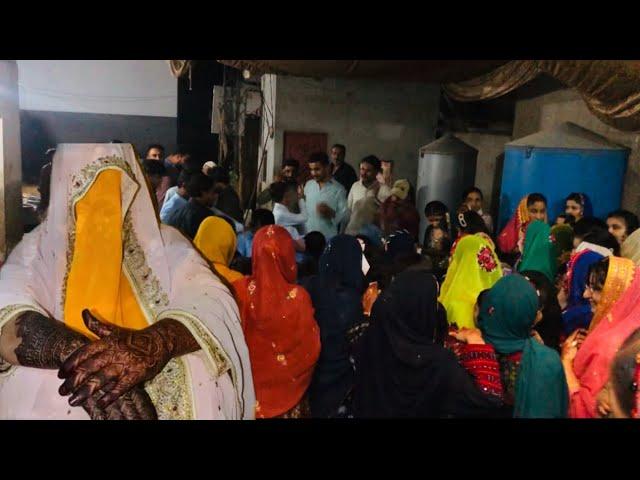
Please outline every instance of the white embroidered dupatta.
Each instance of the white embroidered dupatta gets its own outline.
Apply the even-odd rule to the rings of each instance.
[[[229,373],[235,390],[234,405],[228,406],[227,418],[253,418],[255,398],[248,352],[242,331],[237,305],[229,292],[187,240],[174,229],[159,224],[144,176],[131,146],[127,144],[60,144],[53,161],[51,199],[46,219],[15,248],[0,271],[0,328],[25,311],[35,310],[63,322],[66,280],[73,252],[75,202],[88,190],[100,172],[106,169],[117,169],[122,172],[123,238],[123,265],[139,304],[149,324],[168,317],[182,322],[196,338],[202,350],[171,361],[159,375],[146,386],[161,419],[186,419],[199,418],[194,397],[195,388],[189,365],[204,361],[208,375],[215,380]],[[6,363],[0,375],[25,367],[6,368]]]

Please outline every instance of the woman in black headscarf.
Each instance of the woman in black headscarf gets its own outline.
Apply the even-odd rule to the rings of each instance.
[[[444,348],[443,344],[447,331],[446,312],[437,302],[438,286],[433,275],[423,270],[408,270],[398,275],[373,306],[371,325],[361,340],[356,355],[356,375],[353,396],[354,416],[367,418],[497,416],[501,405],[502,385],[499,376],[499,368],[493,347],[485,344],[482,339],[474,339],[462,355],[460,365],[453,353]]]
[[[350,345],[346,334],[351,328],[364,322],[362,299],[365,287],[365,279],[362,269],[362,257],[363,253],[360,243],[354,236],[339,235],[331,239],[320,259],[318,275],[304,280],[303,285],[310,294],[315,312],[315,318],[320,329],[321,341],[321,351],[309,390],[311,413],[313,418],[323,418],[349,415],[349,398],[353,385],[354,372],[350,359]]]
[[[539,295],[539,301],[541,308],[542,318],[534,324],[534,329],[539,335],[545,345],[559,352],[560,352],[560,342],[562,334],[562,311],[557,299],[557,292],[555,287],[545,275],[537,271],[528,270],[521,273],[534,287]]]

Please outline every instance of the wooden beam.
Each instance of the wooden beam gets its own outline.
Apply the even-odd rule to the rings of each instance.
[[[20,240],[23,232],[22,219],[22,177],[20,139],[20,116],[18,96],[18,69],[16,60],[1,60],[0,65],[0,259],[4,260],[10,251]]]

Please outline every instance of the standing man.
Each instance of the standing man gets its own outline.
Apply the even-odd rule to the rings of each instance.
[[[305,185],[304,192],[308,219],[306,225],[306,232],[318,231],[324,235],[327,242],[338,233],[338,226],[347,213],[346,190],[336,179],[331,177],[329,160],[327,154],[319,152],[311,155],[308,162],[311,178]]]
[[[299,167],[299,163],[296,159],[288,158],[282,162],[280,173],[275,180],[277,182],[288,182],[292,181],[298,183]],[[270,188],[267,188],[259,193],[256,200],[258,205],[265,205],[272,201],[270,194]]]
[[[341,184],[347,193],[349,192],[352,186],[358,179],[355,171],[353,167],[345,162],[346,150],[346,146],[339,144],[334,144],[330,150],[331,166],[331,172],[335,180]]]
[[[356,203],[366,197],[371,196],[376,197],[381,203],[389,197],[391,193],[391,188],[384,184],[382,184],[376,179],[381,170],[381,163],[379,159],[373,155],[369,155],[361,160],[359,168],[360,180],[354,183],[349,192],[347,204],[349,210],[352,211]]]
[[[164,160],[165,150],[163,146],[159,144],[153,144],[148,146],[145,155],[144,159],[149,160],[153,160],[160,161]]]

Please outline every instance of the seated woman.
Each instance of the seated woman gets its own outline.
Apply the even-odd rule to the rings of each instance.
[[[468,235],[479,235],[488,241],[495,251],[495,245],[487,227],[482,218],[478,213],[467,209],[463,206],[466,210],[459,212],[455,218],[453,224],[453,229],[456,233],[456,238],[451,247],[450,255],[453,256],[458,243],[461,239]]]
[[[606,223],[599,218],[591,217],[584,217],[573,226],[574,233],[574,238],[573,243],[574,251],[577,252],[587,249],[597,252],[604,256],[617,255],[619,245],[613,236],[608,232]]]
[[[297,271],[293,241],[289,233],[281,226],[269,225],[259,230],[253,239],[252,274],[233,283],[241,316],[242,326],[249,351],[256,394],[256,418],[299,418],[308,416],[308,403],[305,395],[312,378],[313,371],[320,354],[320,334],[309,295],[304,288],[295,284]]]
[[[361,340],[356,353],[356,374],[354,390],[354,416],[362,418],[470,417],[475,416],[496,416],[501,408],[502,387],[497,372],[498,366],[493,349],[478,338],[471,338],[462,356],[463,369],[454,354],[444,348],[443,343],[447,331],[446,312],[437,302],[438,286],[434,276],[424,271],[407,271],[400,274],[374,305],[370,327]]]
[[[504,393],[505,405],[512,409],[512,416],[518,418],[566,418],[568,404],[567,385],[564,376],[560,358],[557,352],[542,344],[531,335],[535,320],[541,316],[539,299],[533,286],[522,275],[514,274],[502,278],[482,300],[478,322],[484,341],[493,346],[498,356]],[[456,338],[463,341],[477,334],[477,330],[464,329],[456,333]]]
[[[226,279],[230,284],[243,277],[241,273],[231,269],[229,266],[234,257],[236,250],[236,235],[232,227],[225,219],[218,217],[208,217],[201,223],[194,240],[194,245],[200,252],[213,266],[216,272]]]
[[[599,403],[598,410],[601,416],[613,418],[639,418],[640,410],[640,329],[637,329],[625,340],[615,357],[612,364],[609,383],[607,388],[602,390],[599,397],[604,396]]]
[[[584,295],[588,280],[588,273],[591,266],[604,258],[601,254],[588,250],[584,250],[577,254],[574,254],[568,264],[566,276],[560,287],[558,294],[558,299],[562,312],[562,328],[565,336],[570,335],[574,330],[588,328],[593,315],[589,300]]]
[[[578,253],[584,250],[588,250],[595,251],[606,257],[613,256],[620,256],[620,246],[615,238],[607,231],[598,228],[588,233],[576,247],[574,251]],[[576,243],[575,238],[573,243]]]
[[[311,296],[316,320],[320,329],[321,345],[320,356],[309,389],[309,398],[312,418],[345,417],[350,415],[350,397],[353,386],[354,372],[350,359],[350,347],[346,332],[364,322],[362,299],[365,287],[365,280],[362,268],[362,249],[358,239],[347,235],[339,235],[331,239],[325,251],[320,258],[318,275],[305,279],[303,284]]]
[[[555,281],[557,269],[557,249],[554,242],[549,225],[538,220],[535,220],[527,226],[522,249],[522,255],[517,265],[517,270],[520,272],[527,270],[531,270],[539,272],[545,275],[550,282]]]
[[[593,210],[591,202],[588,196],[583,193],[572,193],[565,199],[565,214],[570,215],[574,218],[576,222],[585,217],[589,217],[593,216]]]
[[[474,327],[473,310],[479,293],[492,287],[502,276],[502,269],[496,254],[491,243],[478,235],[468,235],[460,240],[453,257],[446,276],[439,299],[446,309],[448,322],[455,325],[459,328],[465,327],[470,328]]]
[[[640,228],[640,224],[637,216],[630,211],[621,209],[609,213],[606,221],[609,233],[613,235],[621,246],[622,246],[628,237],[634,232]]]
[[[628,335],[640,326],[640,317],[636,308],[640,301],[640,275],[637,274],[635,265],[630,260],[616,257],[610,257],[590,266],[588,286],[584,297],[590,300],[594,315],[588,330],[577,330],[564,341],[562,352],[562,359],[570,394],[570,417],[575,418],[593,418],[597,417],[596,396],[607,383],[611,364],[616,353]]]
[[[529,222],[533,220],[539,220],[548,223],[547,212],[547,200],[541,193],[531,193],[522,199],[519,203],[513,215],[498,237],[497,242],[499,248],[505,254],[512,254],[517,251],[517,246],[520,239],[524,234],[524,230]]]

